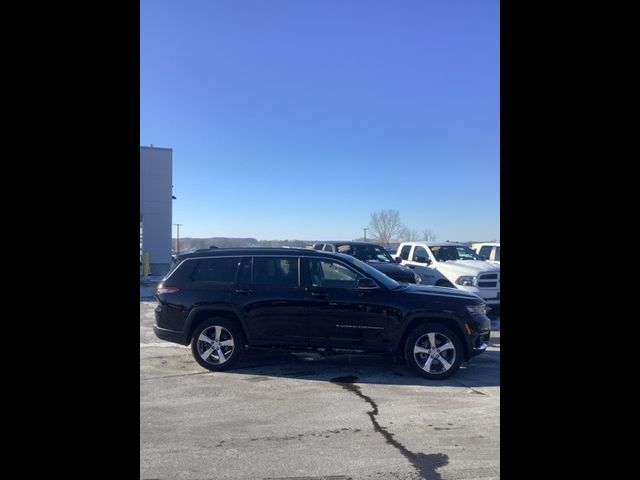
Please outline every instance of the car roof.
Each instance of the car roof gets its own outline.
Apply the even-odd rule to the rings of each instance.
[[[235,248],[220,248],[208,250],[197,251],[179,255],[175,258],[179,261],[188,258],[198,258],[224,256],[246,256],[269,255],[297,256],[302,255],[317,255],[335,258],[338,254],[332,252],[328,252],[308,249],[309,248],[295,247],[239,247]],[[340,254],[338,258],[344,258]]]

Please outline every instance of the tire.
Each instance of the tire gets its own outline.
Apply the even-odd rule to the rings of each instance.
[[[191,349],[194,359],[203,367],[212,371],[221,371],[230,369],[237,361],[241,354],[242,349],[245,343],[243,334],[237,323],[231,320],[223,318],[211,318],[202,322],[195,330],[191,342]],[[202,340],[205,338],[209,340]]]
[[[439,279],[441,280],[436,281],[435,286],[446,287],[452,288],[456,288],[454,284],[448,280],[444,279]]]
[[[405,357],[409,366],[420,375],[430,379],[438,380],[447,378],[455,374],[460,367],[463,357],[463,347],[458,335],[446,326],[436,323],[418,325],[408,336],[405,343]],[[440,348],[445,345],[445,349]],[[435,345],[431,344],[435,341]]]

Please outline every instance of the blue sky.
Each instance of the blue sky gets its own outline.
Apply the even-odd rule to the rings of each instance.
[[[173,223],[181,223],[180,237],[234,236],[262,239],[353,239],[361,236],[373,212],[385,209],[399,210],[402,222],[414,230],[432,229],[440,240],[498,240],[500,227],[499,2],[491,0],[362,0],[141,0],[140,144],[173,148]]]

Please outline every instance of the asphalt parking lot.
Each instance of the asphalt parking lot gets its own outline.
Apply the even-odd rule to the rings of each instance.
[[[449,380],[436,382],[414,376],[406,366],[385,357],[366,355],[322,356],[316,353],[295,353],[262,351],[248,352],[234,371],[213,373],[201,368],[193,359],[189,348],[160,341],[152,333],[154,300],[140,300],[140,479],[259,479],[268,480],[427,479],[496,479],[500,477],[500,343],[499,320],[495,321],[490,348]]]

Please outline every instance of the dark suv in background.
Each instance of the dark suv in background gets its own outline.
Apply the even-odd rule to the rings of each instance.
[[[213,371],[231,368],[246,347],[318,348],[375,352],[403,355],[414,370],[425,377],[439,379],[454,375],[461,363],[486,350],[490,335],[490,320],[485,316],[486,303],[475,295],[447,288],[399,283],[352,256],[305,249],[283,248],[245,248],[241,249],[221,249],[182,255],[157,288],[154,333],[161,339],[191,347],[194,358],[203,367]]]
[[[416,283],[422,283],[422,278],[415,273],[413,269],[403,266],[389,254],[388,250],[377,244],[365,242],[343,241],[332,241],[330,242],[320,242],[313,245],[312,249],[316,250],[334,252],[347,254],[355,257],[362,261],[367,263],[391,278],[399,282]]]

